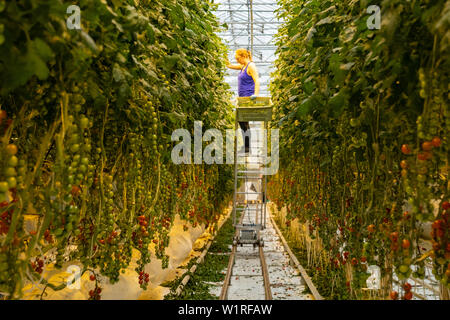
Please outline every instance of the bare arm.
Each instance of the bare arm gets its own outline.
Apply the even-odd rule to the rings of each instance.
[[[259,75],[257,70],[255,64],[250,64],[248,67],[248,73],[253,79],[255,83],[255,95],[257,96],[259,95],[260,87]]]
[[[241,70],[242,68],[242,66],[238,64],[235,65],[231,64],[227,64],[227,67],[231,69],[237,70]]]
[[[226,63],[228,68],[236,70],[241,70],[242,68],[243,67],[239,64],[231,64],[228,59],[226,59]]]

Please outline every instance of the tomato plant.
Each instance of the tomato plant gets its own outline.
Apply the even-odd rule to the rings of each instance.
[[[94,270],[112,283],[119,281],[119,274],[130,264],[133,250],[140,251],[136,280],[145,290],[150,275],[144,272],[144,266],[150,262],[150,245],[165,268],[169,260],[165,252],[169,242],[169,232],[176,214],[194,225],[213,225],[229,199],[232,188],[231,166],[206,165],[186,166],[173,164],[171,160],[171,133],[179,127],[192,128],[194,120],[202,120],[205,127],[232,128],[229,88],[224,81],[226,47],[215,33],[219,27],[208,1],[120,1],[77,1],[82,13],[81,30],[68,30],[66,25],[68,1],[28,0],[8,2],[0,9],[0,137],[0,291],[11,299],[20,299],[26,274],[39,279],[46,263],[40,258],[42,254],[54,256],[56,268],[70,261],[80,261],[85,270]],[[24,218],[36,217],[34,230],[25,229]],[[101,291],[95,276],[96,288],[90,292],[90,299],[99,299]]]
[[[320,239],[321,250],[316,259],[306,259],[312,267],[326,255],[328,264],[320,264],[332,282],[341,284],[328,293],[328,298],[363,298],[365,284],[363,273],[367,265],[379,265],[384,286],[380,296],[388,297],[391,291],[389,287],[394,273],[403,282],[412,275],[414,265],[418,276],[424,271],[419,246],[421,224],[433,222],[433,272],[444,290],[449,290],[446,269],[450,261],[448,223],[448,209],[441,205],[449,199],[448,167],[450,154],[449,141],[450,134],[449,99],[449,45],[444,21],[446,1],[423,2],[339,1],[302,1],[282,0],[278,16],[285,20],[277,35],[278,57],[271,87],[275,111],[275,122],[280,131],[280,171],[269,183],[269,196],[279,209],[285,207],[288,221],[296,219],[305,225],[309,239]],[[379,30],[368,30],[366,7],[373,4],[382,5],[382,24]],[[412,292],[404,292],[403,299],[412,299]],[[398,293],[392,292],[391,299],[397,299]]]

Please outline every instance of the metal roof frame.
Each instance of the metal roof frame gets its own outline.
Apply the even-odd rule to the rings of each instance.
[[[234,51],[239,48],[245,48],[252,52],[253,59],[257,66],[260,77],[260,96],[269,96],[268,86],[270,79],[270,74],[273,70],[273,64],[275,60],[276,47],[273,40],[279,25],[284,22],[278,20],[274,11],[278,8],[278,3],[265,0],[243,0],[239,2],[235,0],[215,0],[214,3],[218,5],[215,13],[221,25],[225,25],[229,28],[218,34],[229,47],[229,61],[234,62]],[[226,80],[230,85],[233,94],[237,96],[237,71],[233,70],[228,70]]]

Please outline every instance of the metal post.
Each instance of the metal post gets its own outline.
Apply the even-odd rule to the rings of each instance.
[[[250,15],[251,31],[251,51],[253,55],[253,0],[250,0]]]
[[[237,105],[236,107],[235,126],[234,135],[234,139],[233,137],[234,143],[234,150],[235,154],[234,161],[234,193],[233,212],[233,226],[237,225],[236,224],[236,211],[237,191],[237,165],[238,167],[237,160],[237,137],[236,132],[238,127],[237,112],[238,114]]]

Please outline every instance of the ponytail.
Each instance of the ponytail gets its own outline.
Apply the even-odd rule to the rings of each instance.
[[[250,61],[253,61],[251,53],[248,49],[247,51],[247,54]]]

